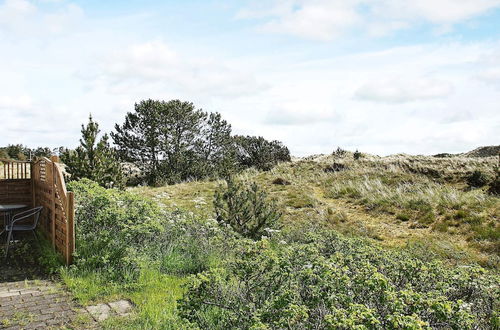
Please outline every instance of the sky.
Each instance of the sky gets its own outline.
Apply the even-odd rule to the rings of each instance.
[[[231,125],[235,134],[256,135],[283,141],[296,156],[331,152],[338,147],[383,155],[398,153],[425,154],[465,152],[479,146],[500,144],[500,0],[203,0],[136,0],[122,1],[74,0],[0,0],[0,146],[19,143],[30,146],[77,147],[82,123],[86,123],[91,113],[104,132],[112,132],[115,123],[123,123],[126,113],[133,111],[135,103],[145,99],[190,101],[207,112],[220,112]]]

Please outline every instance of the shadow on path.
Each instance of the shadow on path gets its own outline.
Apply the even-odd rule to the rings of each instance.
[[[11,245],[7,259],[4,258],[6,236],[0,235],[0,256],[0,329],[50,329],[73,328],[80,317],[84,321],[86,312],[81,310],[73,300],[72,296],[53,278],[47,274],[39,263],[41,255],[40,245],[30,236],[16,236],[18,240]]]

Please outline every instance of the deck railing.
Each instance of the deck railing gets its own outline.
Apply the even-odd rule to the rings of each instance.
[[[29,179],[31,174],[31,161],[22,161],[8,160],[0,159],[0,180],[17,179]]]

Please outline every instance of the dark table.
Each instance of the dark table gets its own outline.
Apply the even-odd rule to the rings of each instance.
[[[5,231],[5,228],[9,222],[12,214],[12,212],[28,207],[28,205],[20,204],[0,204],[0,213],[4,213],[4,228],[0,233],[1,236]]]

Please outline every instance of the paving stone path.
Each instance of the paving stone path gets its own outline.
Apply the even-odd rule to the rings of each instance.
[[[0,284],[0,328],[13,329],[40,329],[69,327],[72,324],[79,313],[76,306],[71,297],[67,292],[52,281],[42,280],[25,280],[27,281],[4,282]]]
[[[92,316],[95,321],[100,322],[105,320],[112,316],[127,316],[131,313],[133,308],[130,302],[126,300],[121,300],[117,301],[108,303],[104,303],[92,306],[88,306],[84,309]]]
[[[35,242],[22,240],[16,243],[9,252],[8,259],[4,259],[4,249],[3,242],[4,236],[0,236],[0,329],[91,329],[100,328],[98,323],[112,316],[128,316],[132,310],[131,302],[124,300],[84,307],[80,306],[60,283],[57,279],[52,278],[45,273],[38,263],[39,253],[39,247]]]

